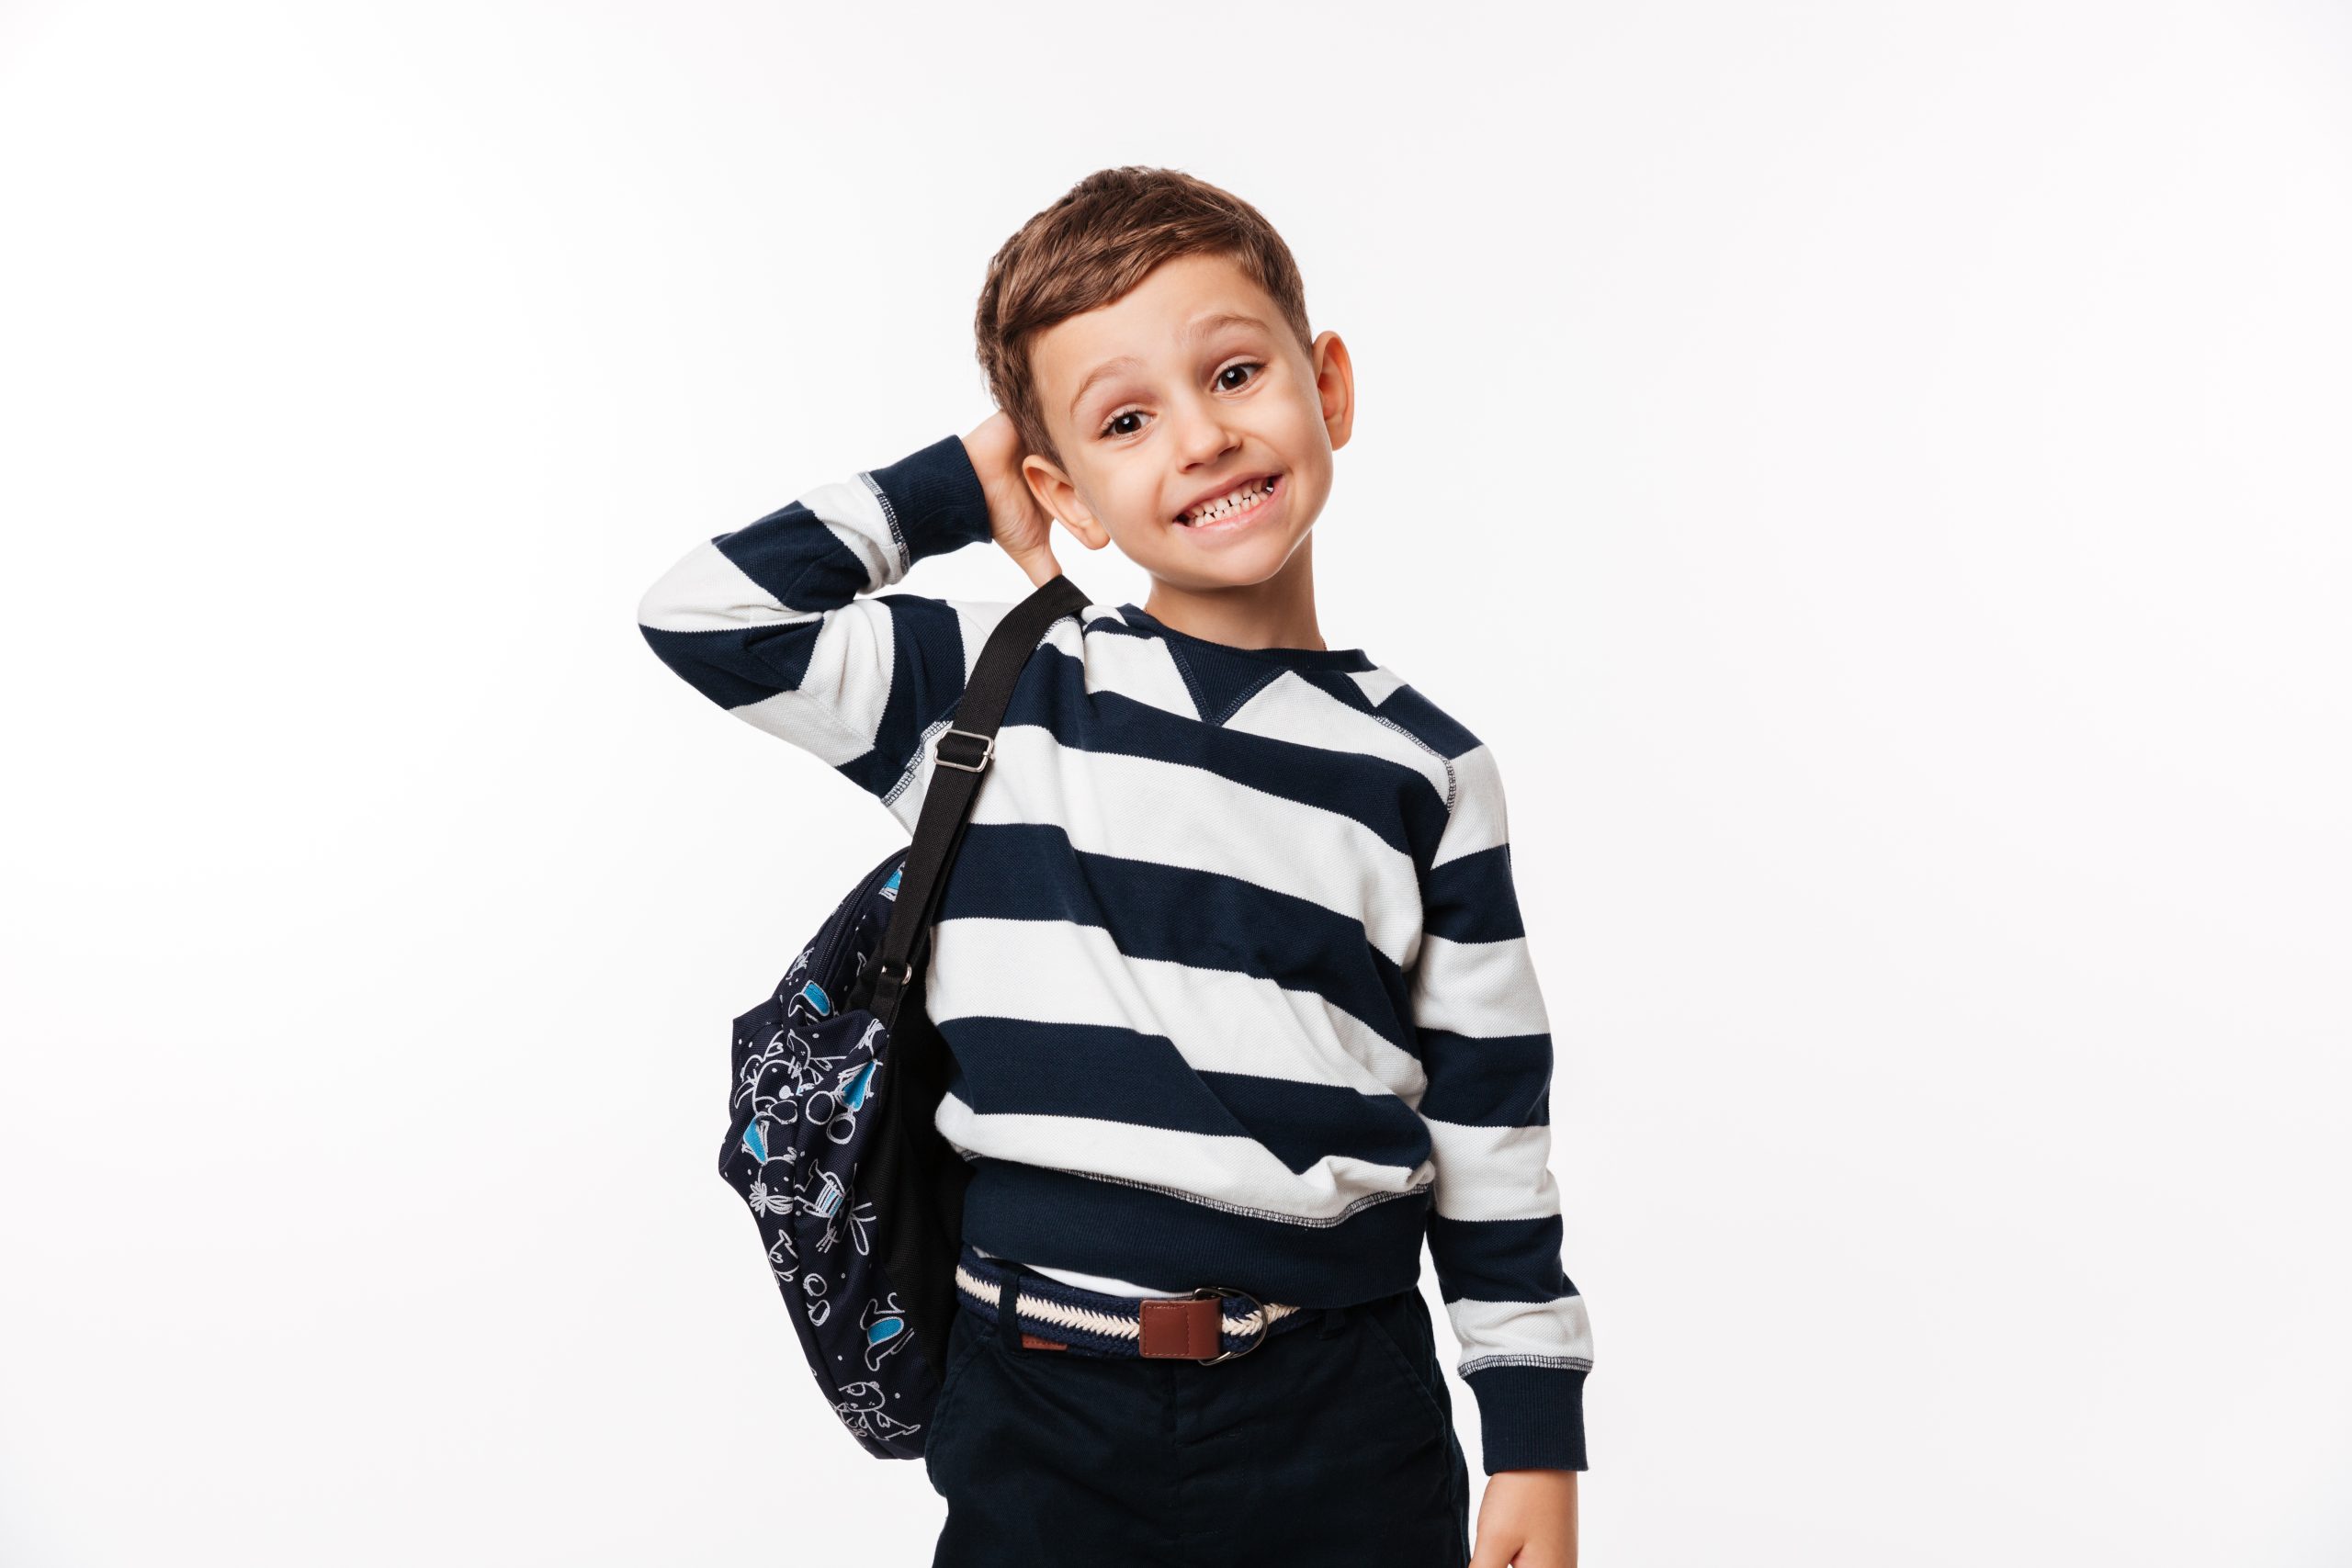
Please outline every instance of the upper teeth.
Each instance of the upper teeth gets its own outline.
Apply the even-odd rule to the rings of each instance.
[[[1182,521],[1191,524],[1215,520],[1248,503],[1271,488],[1274,480],[1270,479],[1243,486],[1224,496],[1197,507],[1182,516]]]

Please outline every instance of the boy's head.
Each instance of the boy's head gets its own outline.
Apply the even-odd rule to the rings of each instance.
[[[1305,540],[1330,490],[1333,451],[1348,440],[1353,413],[1351,364],[1336,333],[1310,335],[1299,272],[1285,243],[1250,204],[1180,171],[1124,166],[1092,174],[1012,235],[992,260],[975,317],[979,355],[991,392],[1022,437],[1024,474],[1038,502],[1092,549],[1113,540],[1156,578],[1193,592],[1250,585],[1275,576]],[[1227,523],[1195,515],[1199,504],[1272,481],[1250,512],[1228,503]]]

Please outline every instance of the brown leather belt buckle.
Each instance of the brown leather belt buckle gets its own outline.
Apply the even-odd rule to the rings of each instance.
[[[1192,1298],[1145,1298],[1139,1304],[1139,1353],[1146,1358],[1188,1358],[1212,1364],[1245,1354],[1265,1337],[1265,1327],[1239,1351],[1225,1351],[1222,1348],[1223,1297],[1239,1296],[1257,1307],[1261,1304],[1246,1292],[1229,1287],[1207,1286],[1198,1288]]]

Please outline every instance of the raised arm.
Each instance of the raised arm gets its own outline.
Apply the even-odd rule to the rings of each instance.
[[[889,465],[812,490],[752,524],[698,544],[650,585],[638,607],[639,628],[655,654],[695,689],[735,716],[813,754],[877,797],[912,831],[928,735],[954,710],[978,652],[1010,603],[972,603],[876,592],[900,580],[916,560],[991,539],[989,497],[961,437],[952,434]]]
[[[1558,1192],[1550,1170],[1549,1093],[1554,1055],[1547,1017],[1529,953],[1511,874],[1504,793],[1493,753],[1481,743],[1452,759],[1456,795],[1425,885],[1424,936],[1411,970],[1411,1002],[1427,1086],[1418,1108],[1430,1131],[1437,1179],[1427,1233],[1442,1295],[1460,1351],[1457,1367],[1480,1408],[1484,1471],[1586,1468],[1582,1394],[1592,1347],[1583,1301],[1562,1268],[1563,1228]]]

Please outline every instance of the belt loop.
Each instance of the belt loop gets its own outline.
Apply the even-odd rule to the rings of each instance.
[[[1008,1349],[1022,1348],[1017,1302],[1022,1271],[1018,1263],[1000,1260],[1001,1274],[996,1326],[999,1340]]]
[[[1322,1321],[1318,1327],[1319,1334],[1324,1337],[1329,1337],[1339,1333],[1345,1325],[1349,1315],[1349,1308],[1344,1306],[1322,1308]]]

